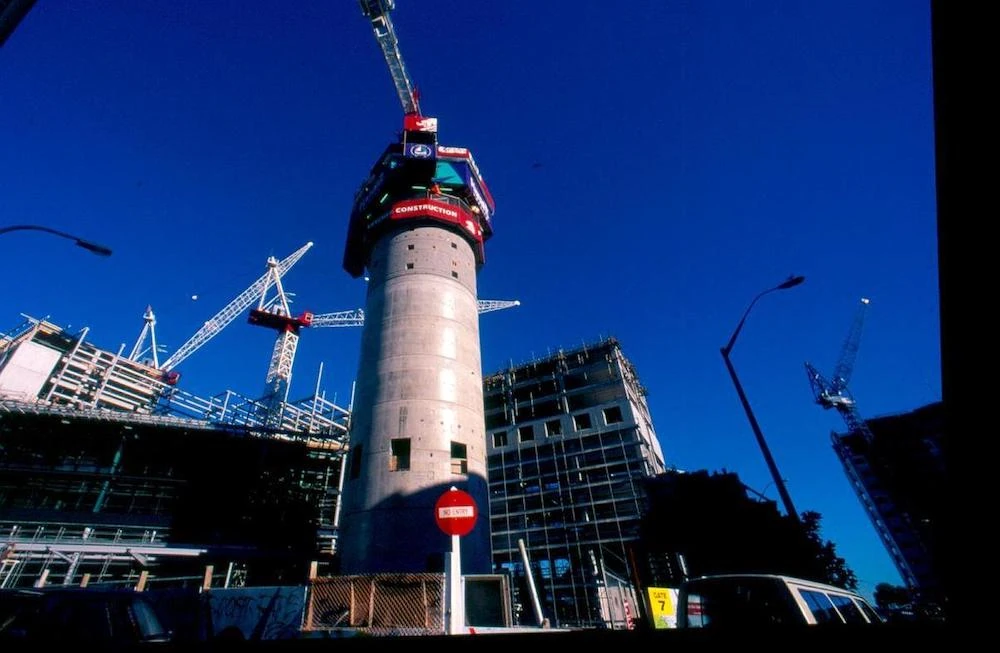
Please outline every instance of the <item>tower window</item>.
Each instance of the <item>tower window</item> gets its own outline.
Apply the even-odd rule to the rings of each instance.
[[[451,273],[452,277],[457,279],[458,277],[459,276],[457,271],[452,271]]]
[[[409,249],[407,250],[414,250],[414,245],[412,244],[408,244],[407,248]]]
[[[363,445],[359,443],[357,446],[352,448],[350,455],[350,463],[349,478],[352,480],[359,478],[361,469],[361,464]]]
[[[457,249],[457,243],[453,242],[452,241],[451,246],[452,248]]]
[[[533,428],[531,425],[520,427],[518,431],[519,433],[519,437],[521,442],[534,441]]]
[[[406,265],[406,269],[413,269],[414,267],[414,263],[407,263]]]
[[[618,406],[613,406],[608,408],[604,409],[603,413],[606,424],[611,424],[623,422],[623,418],[621,408]]]
[[[453,474],[468,474],[467,447],[464,443],[451,442],[451,470]]]
[[[410,438],[403,438],[401,439],[392,439],[390,443],[391,451],[391,455],[389,463],[389,471],[405,471],[410,469]]]

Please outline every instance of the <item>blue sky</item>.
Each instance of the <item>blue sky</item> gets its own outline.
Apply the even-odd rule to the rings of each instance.
[[[872,298],[851,387],[865,417],[909,410],[941,398],[929,6],[906,0],[871,2],[574,1],[473,3],[456,0],[400,0],[393,17],[409,72],[419,87],[424,114],[439,117],[441,144],[471,148],[496,200],[495,230],[479,280],[480,298],[521,299],[522,307],[482,316],[481,333],[484,373],[610,335],[618,337],[649,392],[650,409],[668,462],[684,469],[728,469],[772,498],[778,497],[719,354],[752,296],[796,273],[808,278],[803,286],[767,296],[755,307],[731,356],[797,508],[822,512],[824,529],[870,592],[877,582],[900,582],[830,448],[829,433],[844,423],[813,403],[803,361],[831,372],[861,296]],[[362,307],[365,287],[340,268],[353,191],[400,126],[402,111],[380,52],[355,0],[125,2],[40,0],[0,51],[0,224],[38,223],[107,244],[115,254],[105,260],[45,234],[22,232],[0,238],[5,270],[0,330],[15,327],[22,312],[89,331],[93,342],[108,349],[135,342],[147,303],[155,308],[159,341],[171,352],[262,273],[269,254],[283,258],[309,240],[316,245],[283,279],[299,310],[325,312]],[[239,319],[180,366],[183,389],[206,396],[229,388],[255,397],[262,389],[274,334]],[[291,395],[311,393],[321,362],[326,393],[346,406],[357,364],[360,329],[319,329],[303,333]]]

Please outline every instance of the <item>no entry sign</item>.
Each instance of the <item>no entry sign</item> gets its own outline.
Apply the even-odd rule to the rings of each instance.
[[[445,534],[455,536],[463,536],[468,534],[474,527],[478,514],[477,506],[472,496],[466,492],[453,487],[442,495],[435,504],[435,520],[438,526]]]

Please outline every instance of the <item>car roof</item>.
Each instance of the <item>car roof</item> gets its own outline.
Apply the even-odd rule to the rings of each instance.
[[[855,592],[832,585],[800,578],[785,575],[773,574],[734,573],[732,574],[725,574],[709,575],[692,578],[687,582],[709,581],[716,579],[771,579],[802,586],[858,596]]]

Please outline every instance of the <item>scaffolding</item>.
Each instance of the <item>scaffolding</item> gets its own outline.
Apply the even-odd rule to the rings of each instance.
[[[643,499],[640,480],[664,471],[663,458],[636,373],[615,339],[609,339],[499,372],[484,379],[487,430],[491,525],[494,567],[524,581],[526,574],[518,549],[518,539],[524,539],[543,607],[555,627],[628,628],[637,604],[627,552],[629,544],[638,539]],[[524,590],[514,583],[518,603],[526,604]],[[528,613],[522,606],[522,621]]]
[[[87,342],[88,327],[74,335],[46,320],[24,315],[26,321],[0,338],[0,402],[10,410],[32,410],[27,406],[36,405],[101,419],[140,419],[149,415],[149,423],[176,424],[198,428],[192,421],[202,422],[204,428],[220,425],[247,427],[296,438],[306,436],[316,441],[316,446],[342,447],[348,431],[350,411],[326,399],[317,388],[314,394],[296,401],[283,402],[273,419],[269,419],[269,405],[229,390],[209,398],[200,397],[176,387],[162,371],[123,355],[125,344],[115,354]]]
[[[91,344],[87,327],[74,334],[49,321],[24,315],[24,323],[0,336],[0,520],[0,585],[10,587],[33,583],[76,583],[84,572],[95,582],[131,582],[136,574],[193,557],[202,557],[209,548],[172,542],[171,522],[186,483],[199,482],[210,492],[225,492],[227,459],[231,456],[277,457],[276,467],[264,467],[258,503],[267,505],[280,495],[307,511],[294,518],[315,527],[315,556],[331,556],[337,548],[344,457],[347,453],[351,411],[325,398],[318,386],[310,396],[282,403],[276,413],[261,401],[229,390],[206,399],[176,387],[176,377],[125,355],[124,345],[115,353]],[[184,456],[224,458],[188,467],[191,478],[176,478],[157,458],[170,458],[185,468]],[[259,453],[252,453],[248,441],[259,441]],[[147,470],[133,469],[138,458]]]

